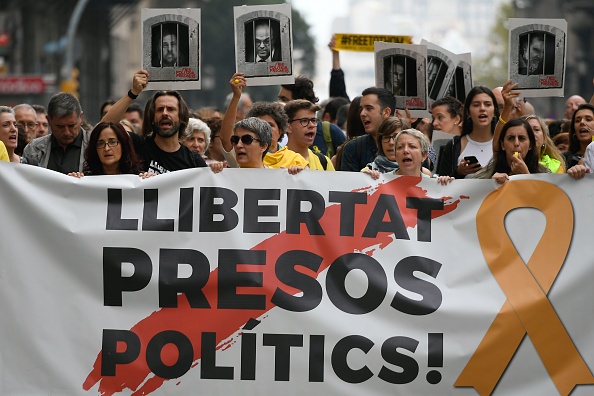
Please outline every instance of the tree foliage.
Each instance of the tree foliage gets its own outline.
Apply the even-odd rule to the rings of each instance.
[[[514,8],[512,2],[503,2],[500,6],[497,12],[495,23],[491,30],[488,43],[488,53],[484,58],[480,58],[473,62],[473,76],[475,85],[483,85],[492,88],[503,85],[507,81],[508,71],[509,34],[508,27],[508,19],[514,17]]]

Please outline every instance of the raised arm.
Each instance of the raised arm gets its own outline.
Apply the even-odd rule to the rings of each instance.
[[[328,46],[332,54],[332,67],[330,80],[329,85],[329,97],[343,97],[350,101],[350,99],[347,94],[343,70],[341,68],[339,51],[335,49],[335,36],[333,35],[330,42],[329,42]]]
[[[513,90],[513,88],[517,87],[518,83],[512,83],[512,80],[508,80],[504,85],[501,93],[504,100],[504,107],[501,114],[495,129],[493,139],[493,151],[498,152],[500,148],[499,145],[499,137],[503,128],[505,124],[509,119],[511,113],[515,103],[515,99],[521,94],[521,90]]]
[[[101,122],[105,122],[109,121],[118,122],[124,117],[126,111],[134,99],[127,93],[123,97],[114,104],[101,120]],[[148,83],[148,72],[145,70],[139,70],[134,74],[132,83],[131,92],[133,96],[138,96],[147,85]]]
[[[238,103],[242,93],[242,89],[246,86],[246,81],[243,73],[237,72],[232,77],[229,83],[233,92],[233,96],[227,108],[222,122],[221,131],[221,140],[225,151],[230,152],[233,147],[230,141],[233,131],[233,127],[235,123]]]

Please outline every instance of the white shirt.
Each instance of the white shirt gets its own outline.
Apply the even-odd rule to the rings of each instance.
[[[594,142],[588,145],[585,152],[583,164],[592,172],[594,169]]]

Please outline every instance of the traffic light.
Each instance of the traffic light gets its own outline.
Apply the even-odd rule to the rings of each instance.
[[[79,79],[79,71],[76,67],[71,70],[70,78],[62,81],[60,84],[60,90],[63,92],[70,93],[78,98],[79,96],[78,90],[79,86],[78,77]]]
[[[11,53],[12,43],[11,37],[9,33],[0,31],[0,56],[7,56]]]

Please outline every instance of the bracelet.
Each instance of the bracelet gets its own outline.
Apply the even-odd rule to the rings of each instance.
[[[506,123],[505,119],[504,121],[503,119],[500,114],[499,118],[499,122],[503,125],[507,124]]]
[[[132,91],[131,89],[130,89],[127,94],[128,96],[129,97],[134,100],[139,96],[137,95],[135,95]]]

